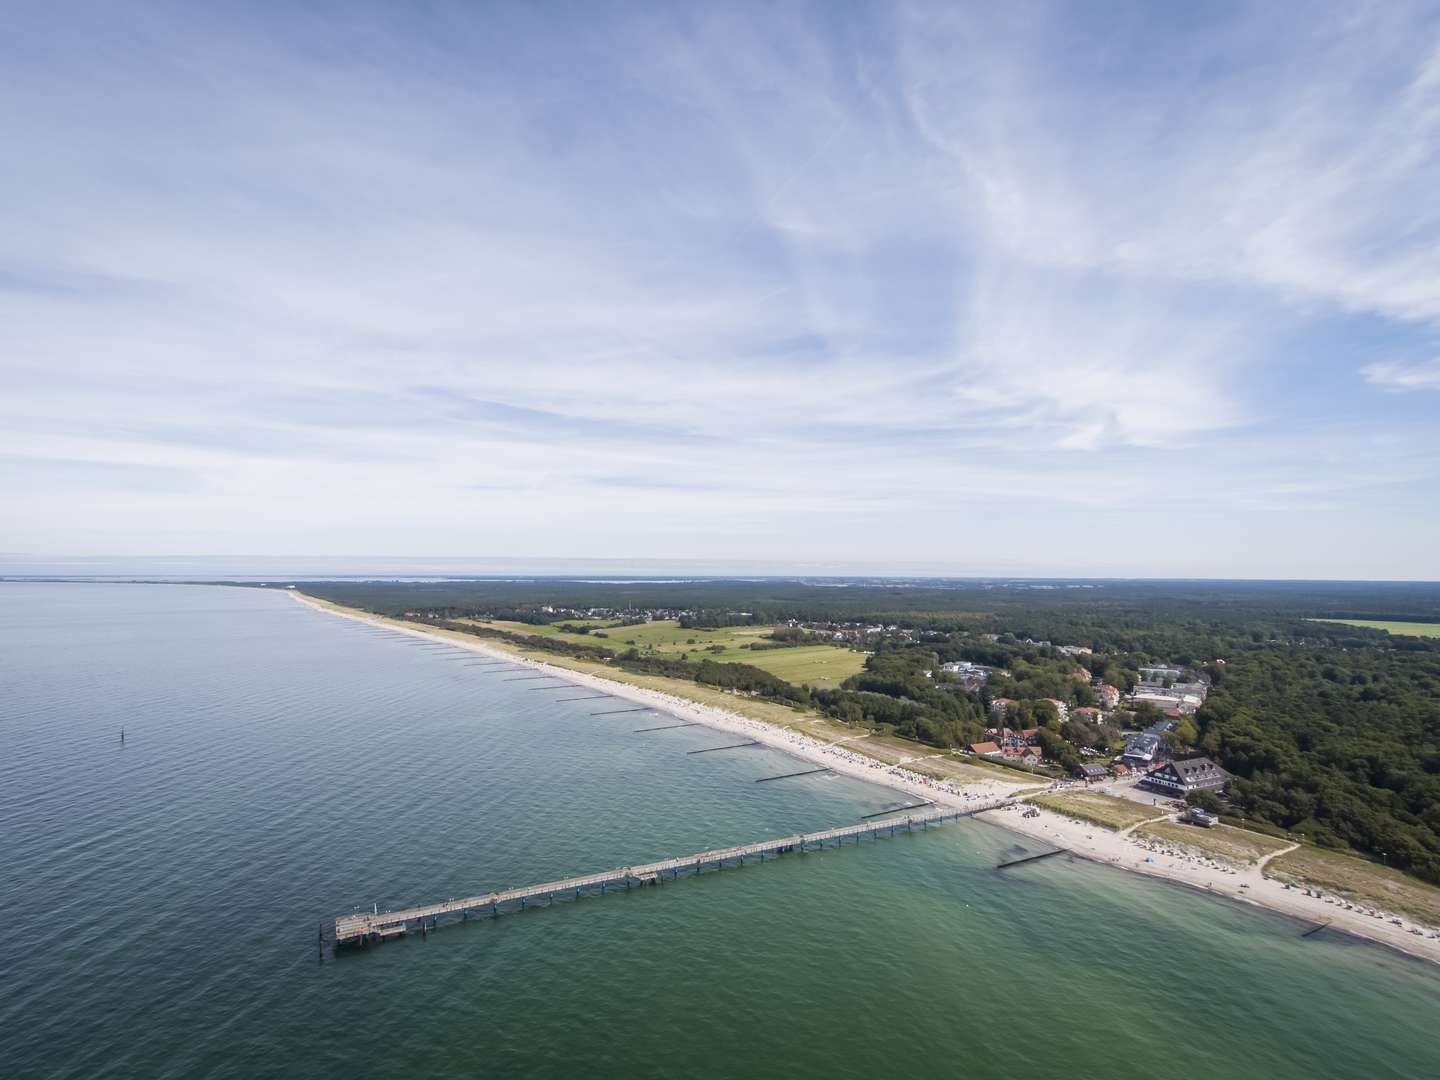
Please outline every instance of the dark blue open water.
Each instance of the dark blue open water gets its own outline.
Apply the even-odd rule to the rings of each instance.
[[[731,1076],[1152,1077],[1168,1062],[1183,1077],[1440,1077],[1440,977],[1419,962],[1341,938],[1301,940],[1291,921],[1087,863],[1053,859],[1004,877],[990,867],[1015,837],[978,822],[480,922],[317,962],[319,921],[360,906],[395,907],[837,824],[897,802],[894,793],[835,776],[755,785],[753,779],[797,766],[772,750],[685,756],[726,736],[703,728],[632,734],[662,717],[590,715],[606,702],[557,702],[558,694],[305,608],[278,592],[193,586],[3,583],[0,595],[0,1077]]]

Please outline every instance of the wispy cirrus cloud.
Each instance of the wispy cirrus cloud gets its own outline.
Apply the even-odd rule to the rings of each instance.
[[[1408,513],[1415,491],[1440,479],[1440,444],[1423,396],[1385,392],[1435,386],[1433,356],[1440,294],[1440,55],[1429,5],[1315,5],[1304,21],[1268,3],[1186,11],[920,4],[869,8],[733,5],[685,12],[623,5],[562,20],[526,5],[444,6],[402,18],[384,5],[309,6],[296,11],[150,4],[119,16],[102,5],[0,15],[6,142],[0,149],[0,312],[6,335],[0,453],[26,505],[3,545],[89,549],[67,507],[83,491],[115,524],[108,538],[138,550],[195,542],[201,549],[407,551],[569,554],[578,514],[598,555],[783,556],[800,546],[841,559],[900,544],[907,556],[1024,555],[1097,566],[1119,549],[1158,569],[1132,523],[1204,476],[1205,505],[1246,515],[1233,550],[1172,537],[1172,558],[1229,573],[1286,533],[1267,505],[1338,538],[1364,528],[1345,506]],[[90,484],[44,460],[174,469],[174,496],[113,470]],[[1376,562],[1435,568],[1421,545]],[[1406,536],[1440,544],[1433,516]],[[1368,437],[1382,419],[1395,444]],[[1366,534],[1376,552],[1402,541]]]

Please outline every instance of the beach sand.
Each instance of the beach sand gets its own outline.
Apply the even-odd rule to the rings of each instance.
[[[1285,913],[1313,926],[1330,923],[1324,933],[1342,931],[1440,964],[1440,931],[1389,913],[1376,917],[1330,894],[1307,896],[1304,887],[1291,887],[1263,875],[1263,864],[1234,865],[1180,845],[1134,834],[1130,829],[1115,831],[1034,806],[1035,816],[1022,816],[1027,806],[1015,805],[980,815],[988,822],[1046,842],[1102,864],[1184,884],[1215,895]],[[965,784],[938,780],[855,753],[841,746],[674,695],[635,686],[551,664],[469,636],[441,632],[331,604],[292,590],[290,596],[316,610],[516,663],[640,704],[654,707],[673,716],[773,746],[803,760],[922,799],[961,808],[1037,789],[1033,786],[997,780]]]
[[[979,814],[982,819],[1100,863],[1184,884],[1218,896],[1267,908],[1305,921],[1307,928],[1329,923],[1324,933],[1340,931],[1397,949],[1417,957],[1440,963],[1440,938],[1435,930],[1393,913],[1370,914],[1330,893],[1307,896],[1305,887],[1286,888],[1286,883],[1264,876],[1263,865],[1272,858],[1293,849],[1286,847],[1254,864],[1233,863],[1171,841],[1148,837],[1131,829],[1115,831],[1064,814],[1023,804]],[[1028,808],[1039,812],[1034,816],[1023,816]]]

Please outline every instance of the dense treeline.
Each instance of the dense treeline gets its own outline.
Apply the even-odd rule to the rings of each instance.
[[[898,734],[939,747],[959,747],[984,738],[984,708],[978,697],[945,689],[926,674],[937,666],[936,652],[926,647],[883,647],[867,660],[866,670],[848,679],[839,690],[814,692],[825,712],[847,723],[890,728]]]
[[[1386,861],[1440,883],[1440,650],[1285,650],[1270,648],[1242,651],[1217,668],[1216,687],[1198,717],[1202,747],[1215,754],[1235,776],[1230,798],[1248,814],[1299,832],[1319,842],[1384,854]]]
[[[1106,645],[1134,651],[1134,632],[1157,633],[1169,620],[1184,624],[1183,639],[1206,624],[1219,630],[1241,621],[1263,636],[1273,636],[1305,617],[1383,618],[1440,621],[1440,583],[1176,582],[1108,582],[867,581],[815,583],[781,579],[750,580],[585,582],[556,578],[525,580],[476,579],[426,582],[328,581],[301,583],[306,592],[388,615],[421,608],[456,615],[482,612],[521,621],[554,621],[541,610],[545,605],[644,610],[666,607],[696,611],[700,625],[764,624],[787,621],[862,621],[1003,633],[1067,643],[1102,644],[1079,637],[1096,631],[1107,635]],[[1373,640],[1377,632],[1331,627]]]
[[[1440,585],[1392,583],[1103,582],[1099,583],[852,582],[843,587],[792,581],[578,582],[551,579],[530,582],[310,583],[301,587],[317,596],[389,614],[418,609],[449,616],[484,614],[535,623],[562,620],[543,607],[692,610],[695,626],[797,621],[896,626],[901,631],[880,636],[864,671],[836,690],[794,687],[750,665],[633,657],[596,646],[528,639],[539,646],[646,670],[658,664],[677,676],[817,709],[848,723],[887,729],[941,747],[978,740],[986,725],[986,707],[995,696],[1022,700],[1012,719],[1039,728],[1047,754],[1064,763],[1095,731],[1055,723],[1041,698],[1089,705],[1087,672],[1123,689],[1133,685],[1139,666],[1160,662],[1201,669],[1214,687],[1195,720],[1200,745],[1235,775],[1230,798],[1246,815],[1336,846],[1350,846],[1440,883],[1440,641],[1316,621],[1327,617],[1440,621]],[[959,659],[1005,669],[978,695],[948,685],[939,666]],[[1054,645],[1088,645],[1095,653],[1066,657]]]

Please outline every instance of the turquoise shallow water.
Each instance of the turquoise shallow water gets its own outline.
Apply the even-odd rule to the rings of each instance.
[[[481,922],[316,962],[320,919],[373,903],[393,907],[836,824],[902,801],[892,792],[839,777],[752,784],[796,765],[769,749],[686,757],[683,751],[728,740],[702,727],[637,736],[631,729],[663,722],[638,715],[593,716],[606,702],[558,702],[556,694],[306,609],[278,593],[205,587],[0,583],[0,1076],[669,1076],[1152,1077],[1162,1056],[1186,1077],[1440,1077],[1440,979],[1431,968],[1374,947],[1326,936],[1302,941],[1291,921],[1064,857],[998,876],[992,862],[1017,838],[976,822]]]

